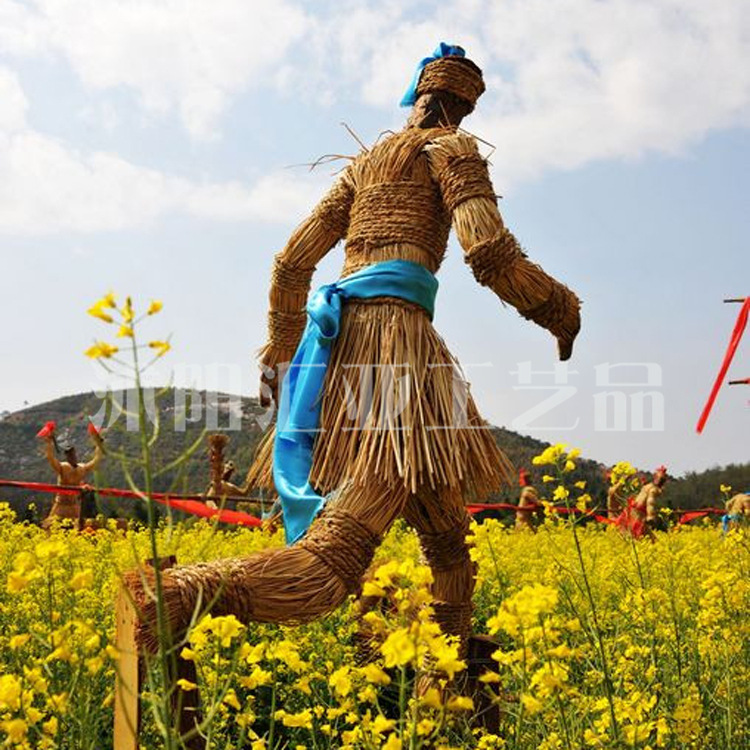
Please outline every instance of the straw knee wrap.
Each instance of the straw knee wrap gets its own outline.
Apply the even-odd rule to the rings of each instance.
[[[324,513],[298,545],[312,554],[340,580],[347,593],[353,593],[359,589],[361,579],[369,565],[376,549],[380,542],[380,537],[357,520],[354,515],[341,509],[337,509]]]
[[[448,572],[454,569],[473,565],[470,557],[466,539],[469,529],[469,521],[467,517],[457,526],[448,530],[436,532],[419,532],[420,539],[424,555],[432,570],[436,572]]]

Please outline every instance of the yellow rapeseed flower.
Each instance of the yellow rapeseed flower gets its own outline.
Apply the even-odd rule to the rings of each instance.
[[[94,578],[94,574],[92,569],[88,568],[87,570],[80,571],[73,575],[69,583],[70,588],[75,591],[83,590],[88,588],[92,585]]]
[[[31,582],[31,578],[15,571],[11,571],[8,576],[6,588],[9,594],[17,594],[25,590]]]
[[[126,324],[132,323],[135,317],[135,313],[132,302],[132,298],[128,296],[124,305],[121,311],[121,313],[123,320]]]
[[[50,538],[39,543],[36,547],[36,556],[43,561],[51,561],[66,554],[68,547],[66,543],[63,539]]]
[[[31,637],[29,634],[19,634],[11,637],[9,641],[9,646],[11,650],[17,650],[24,647],[29,641]]]
[[[362,668],[362,673],[367,681],[373,684],[385,686],[389,685],[391,682],[391,678],[387,673],[374,663],[371,663]]]
[[[9,674],[0,676],[0,709],[5,710],[18,710],[21,700],[22,688],[20,680],[15,675]]]
[[[474,711],[474,704],[472,698],[465,696],[454,696],[448,700],[446,706],[449,711]]]
[[[228,616],[215,617],[211,619],[211,630],[216,635],[220,642],[221,646],[225,648],[230,646],[232,640],[241,634],[245,626],[233,615],[226,615]]]
[[[313,716],[310,709],[306,709],[298,713],[290,714],[283,710],[277,711],[274,717],[277,721],[281,721],[284,726],[291,728],[302,728],[311,729]]]
[[[147,312],[148,316],[154,315],[160,312],[163,308],[163,303],[159,300],[152,300]]]
[[[406,628],[399,628],[390,634],[380,648],[381,652],[385,658],[385,665],[389,668],[396,666],[403,666],[409,663],[416,655],[416,649],[413,637],[411,636]]]
[[[3,721],[0,725],[3,730],[8,736],[8,741],[16,745],[20,744],[25,740],[28,730],[28,724],[22,719],[18,718],[13,720]]]
[[[87,350],[84,355],[92,359],[108,359],[110,358],[119,352],[119,348],[111,345],[105,342],[97,342]]]
[[[335,693],[340,697],[346,697],[351,691],[352,687],[352,683],[350,675],[350,669],[348,666],[344,666],[332,673],[329,679],[329,686],[334,689]]]
[[[157,351],[157,357],[162,357],[171,350],[171,344],[167,341],[156,340],[149,342],[148,346],[153,349]]]
[[[114,322],[114,320],[112,316],[104,310],[104,306],[102,301],[98,302],[87,310],[87,313],[91,316],[103,321],[104,322],[110,324]]]

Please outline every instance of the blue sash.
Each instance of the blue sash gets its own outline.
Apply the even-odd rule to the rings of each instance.
[[[322,391],[331,354],[331,344],[338,337],[343,301],[351,298],[397,297],[422,306],[432,318],[438,285],[436,277],[422,265],[410,261],[394,260],[374,264],[336,282],[320,287],[310,299],[307,306],[308,321],[297,350],[282,383],[273,454],[273,478],[282,504],[287,543],[292,544],[302,537],[327,500],[315,492],[309,483],[315,438],[319,431]]]

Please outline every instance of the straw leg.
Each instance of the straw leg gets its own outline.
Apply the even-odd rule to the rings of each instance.
[[[423,553],[433,572],[432,592],[434,599],[435,619],[445,633],[458,636],[462,643],[462,655],[467,653],[473,607],[472,599],[475,587],[476,565],[471,559],[466,538],[469,529],[470,517],[466,510],[460,491],[446,487],[440,487],[434,490],[426,488],[411,496],[405,508],[404,516],[418,533]]]
[[[292,624],[311,621],[334,609],[359,588],[360,582],[384,533],[402,512],[408,493],[403,486],[390,486],[374,476],[369,483],[344,488],[335,502],[330,503],[302,540],[288,548],[263,551],[247,557],[179,567],[164,572],[162,581],[165,609],[173,637],[183,637],[191,620],[198,614],[209,610],[215,615],[234,615],[243,622],[262,622]],[[144,650],[155,652],[157,643],[154,627],[156,607],[148,568],[127,575],[126,580],[136,602],[140,618],[138,641]]]

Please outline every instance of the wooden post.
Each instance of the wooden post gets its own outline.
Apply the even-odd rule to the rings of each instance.
[[[138,740],[141,720],[140,693],[144,678],[145,662],[138,650],[135,638],[137,622],[137,615],[131,598],[126,590],[121,590],[116,603],[116,647],[120,655],[118,663],[115,693],[114,739],[113,750],[139,750]],[[170,679],[172,683],[170,688],[173,717],[173,725],[184,739],[201,723],[199,695],[196,691],[183,691],[176,687],[176,681],[182,678],[194,683],[198,682],[194,663],[181,659],[177,655]],[[202,737],[197,733],[184,740],[181,746],[189,750],[204,750],[205,743]],[[176,565],[176,558],[171,556],[158,560],[159,569],[165,570]],[[147,561],[149,565],[154,566],[154,561]]]
[[[120,653],[116,671],[114,735],[114,750],[138,750],[138,737],[140,722],[140,704],[141,662],[135,640],[137,617],[132,601],[127,592],[123,590],[118,595],[115,612],[116,622],[116,647]]]

